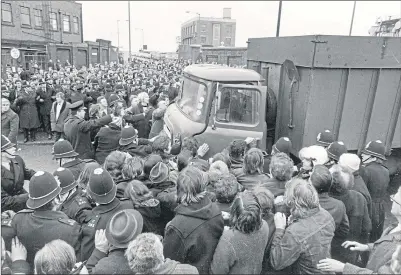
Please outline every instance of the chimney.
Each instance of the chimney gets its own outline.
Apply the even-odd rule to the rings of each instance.
[[[231,19],[231,8],[223,8],[223,19]]]

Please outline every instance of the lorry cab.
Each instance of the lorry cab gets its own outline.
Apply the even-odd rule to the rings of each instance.
[[[186,67],[183,73],[182,84],[177,100],[168,107],[164,118],[165,122],[164,130],[171,139],[179,132],[182,138],[192,136],[196,137],[200,144],[207,143],[210,149],[205,157],[211,157],[216,153],[221,152],[234,139],[245,139],[250,136],[257,139],[259,149],[266,150],[266,140],[267,126],[266,121],[267,95],[267,87],[263,85],[264,80],[261,75],[252,70],[226,67],[217,65],[197,64]]]

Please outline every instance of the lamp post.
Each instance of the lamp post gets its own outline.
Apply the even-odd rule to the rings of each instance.
[[[198,21],[197,34],[196,36],[198,40],[199,44],[201,44],[200,41],[200,20],[201,22],[200,17],[200,13],[196,12],[188,11],[186,11],[186,13],[190,14],[188,13],[197,14],[198,16]]]
[[[141,32],[141,38],[142,42],[140,43],[142,43],[141,47],[143,51],[144,49],[143,50],[144,44],[144,30],[141,28],[135,28],[135,30],[140,30]]]
[[[356,5],[356,1],[354,1],[352,16],[351,21],[349,33],[349,36],[351,36],[353,25],[355,11]]]
[[[129,29],[129,60],[131,60],[131,28],[130,13],[130,1],[128,1],[128,13]]]
[[[279,37],[280,28],[281,18],[282,2],[283,1],[279,1],[279,5],[278,16],[277,22],[276,37]]]

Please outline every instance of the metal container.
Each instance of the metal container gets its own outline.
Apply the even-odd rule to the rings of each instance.
[[[326,129],[332,130],[336,139],[344,142],[349,150],[358,150],[358,154],[369,140],[382,140],[385,144],[387,150],[401,147],[401,121],[400,117],[401,99],[401,38],[385,37],[361,37],[317,35],[311,36],[268,38],[250,38],[248,42],[248,68],[253,69],[258,72],[267,80],[267,85],[275,92],[277,99],[277,113],[275,138],[287,136],[293,141],[293,155],[303,147],[315,144],[318,133]],[[291,82],[283,66],[284,60],[291,60],[295,65],[300,78],[291,91]],[[291,96],[293,104],[293,128],[290,122]]]

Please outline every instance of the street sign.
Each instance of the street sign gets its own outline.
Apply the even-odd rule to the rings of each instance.
[[[12,58],[17,59],[20,57],[20,51],[16,48],[12,48],[10,52]]]

